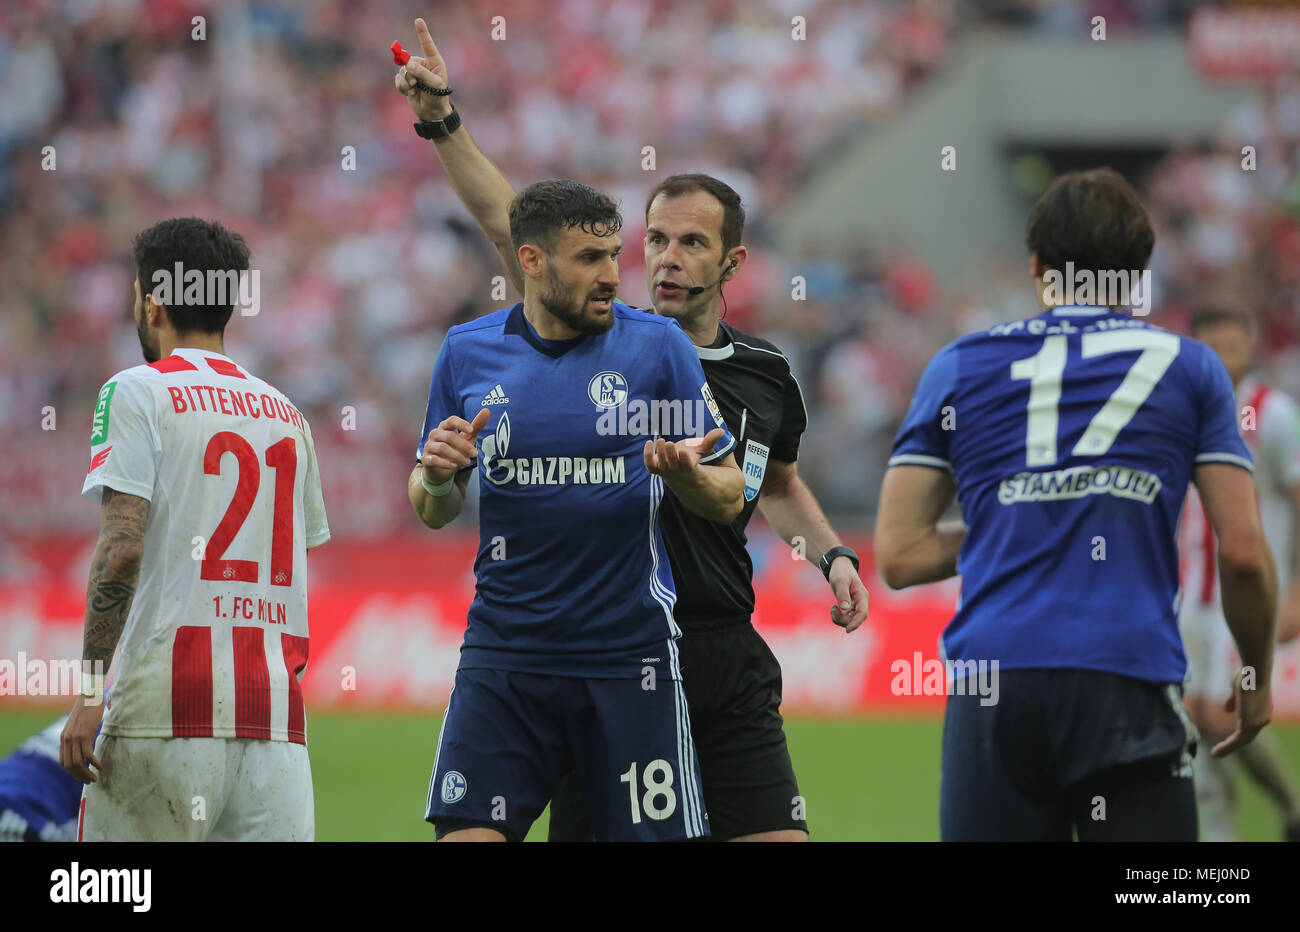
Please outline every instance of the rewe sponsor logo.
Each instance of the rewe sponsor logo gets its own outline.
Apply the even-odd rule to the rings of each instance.
[[[55,869],[50,876],[51,881],[50,900],[55,903],[132,903],[134,912],[148,912],[151,906],[151,869],[80,869],[79,862],[72,861],[69,869]]]

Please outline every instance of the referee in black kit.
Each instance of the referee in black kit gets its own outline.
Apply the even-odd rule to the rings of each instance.
[[[723,285],[741,271],[748,253],[741,243],[745,214],[738,194],[725,183],[704,174],[673,175],[656,186],[647,200],[645,255],[654,312],[675,318],[695,345],[709,386],[725,420],[737,440],[736,455],[746,476],[745,509],[730,525],[714,524],[689,512],[669,493],[662,500],[660,525],[677,589],[674,617],[682,632],[679,655],[712,836],[716,840],[803,841],[809,836],[780,714],[781,674],[777,659],[750,623],[755,601],[745,530],[756,506],[787,543],[801,537],[805,556],[819,565],[833,591],[832,621],[852,632],[867,616],[867,592],[859,577],[857,554],[842,545],[811,492],[797,474],[795,461],[808,414],[786,356],[769,342],[744,333],[721,321]],[[422,19],[415,21],[424,58],[413,58],[396,75],[396,88],[407,97],[417,118],[416,132],[429,139],[461,200],[500,252],[509,275],[522,294],[523,281],[510,242],[508,207],[516,192],[476,145],[451,105],[446,67]],[[591,840],[592,834],[575,775],[563,780],[551,800],[550,841]],[[422,92],[416,82],[440,93]]]

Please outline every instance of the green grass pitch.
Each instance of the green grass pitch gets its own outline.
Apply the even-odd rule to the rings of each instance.
[[[937,811],[941,722],[936,718],[791,719],[787,720],[787,733],[813,839],[823,841],[925,841],[938,839]],[[308,710],[308,726],[315,790],[317,837],[318,841],[433,840],[433,829],[422,818],[440,717],[438,711],[425,714],[344,713]],[[1243,840],[1280,840],[1280,829],[1272,806],[1245,777],[1238,779],[1239,837]],[[60,714],[59,708],[27,706],[0,711],[0,757]],[[1273,725],[1295,773],[1300,774],[1300,724]],[[543,814],[529,835],[529,840],[545,840],[547,815]]]

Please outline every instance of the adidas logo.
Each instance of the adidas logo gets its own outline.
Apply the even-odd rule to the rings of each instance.
[[[482,405],[485,406],[508,403],[510,399],[506,395],[501,385],[499,383],[482,399]]]

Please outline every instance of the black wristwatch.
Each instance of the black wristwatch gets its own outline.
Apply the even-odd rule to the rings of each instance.
[[[856,572],[860,565],[858,556],[852,548],[840,545],[832,548],[824,553],[819,563],[819,567],[828,581],[831,566],[835,559],[841,556],[847,557],[852,563]]]
[[[422,138],[431,140],[447,137],[456,131],[462,124],[461,116],[453,107],[451,113],[442,120],[435,121],[421,120],[413,124],[416,133]]]

